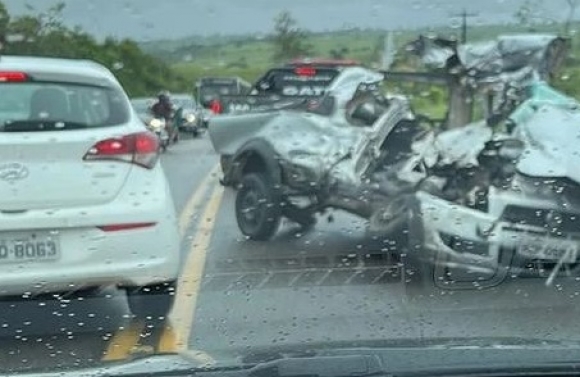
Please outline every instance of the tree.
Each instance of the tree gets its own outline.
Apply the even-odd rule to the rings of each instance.
[[[297,27],[297,22],[288,11],[283,11],[274,19],[274,29],[273,42],[276,48],[274,58],[277,62],[310,54],[311,46],[307,44],[307,33],[301,29]]]
[[[10,16],[5,5],[1,0],[0,2],[0,39],[4,39],[6,36],[7,31],[9,23],[10,23]]]
[[[97,62],[112,70],[127,91],[132,96],[141,96],[150,95],[162,89],[167,89],[173,91],[180,91],[189,89],[188,82],[178,75],[168,66],[160,60],[143,52],[135,42],[130,40],[123,40],[119,41],[113,38],[106,38],[103,42],[99,42],[91,35],[85,32],[80,27],[68,28],[62,21],[63,4],[59,3],[42,13],[11,18],[0,1],[0,19],[9,19],[6,26],[7,34],[11,37],[7,39],[4,53],[12,55],[26,55],[80,59],[89,59]],[[1,17],[4,12],[6,17]]]

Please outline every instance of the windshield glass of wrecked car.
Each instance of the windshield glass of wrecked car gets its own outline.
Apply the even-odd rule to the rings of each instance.
[[[0,376],[135,376],[166,377],[203,371],[206,377],[216,373],[323,377],[446,374],[434,369],[520,373],[517,369],[580,364],[580,169],[580,0],[317,0],[0,0]]]

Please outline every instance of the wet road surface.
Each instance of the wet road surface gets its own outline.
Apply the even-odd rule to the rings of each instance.
[[[134,356],[191,350],[204,362],[228,356],[233,351],[243,353],[251,348],[272,345],[379,339],[397,339],[443,337],[525,337],[580,340],[580,331],[576,331],[579,290],[557,286],[545,288],[536,279],[481,292],[476,291],[444,295],[428,302],[406,302],[397,262],[386,253],[389,241],[366,238],[363,222],[353,217],[337,213],[330,218],[322,217],[314,229],[304,235],[294,224],[284,224],[275,239],[267,243],[250,242],[242,237],[237,228],[234,215],[234,192],[218,184],[217,157],[212,150],[206,135],[196,140],[184,140],[167,152],[162,159],[180,218],[183,266],[175,308],[164,324],[152,324],[135,320],[129,315],[124,293],[114,289],[57,297],[27,297],[0,301],[0,371],[42,368],[52,370],[57,368],[82,367],[129,359]]]

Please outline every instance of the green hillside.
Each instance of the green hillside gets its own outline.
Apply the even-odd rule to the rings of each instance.
[[[249,81],[253,81],[261,73],[273,64],[273,42],[268,38],[246,37],[214,37],[210,45],[208,38],[194,37],[171,42],[168,46],[161,43],[150,42],[141,46],[147,51],[170,63],[179,74],[192,82],[206,75],[240,76]],[[312,56],[323,57],[342,57],[356,59],[368,65],[379,62],[387,32],[382,30],[360,30],[355,29],[328,33],[309,33],[307,42],[312,46]],[[470,41],[492,38],[500,34],[526,32],[520,26],[512,25],[497,25],[477,26],[469,28],[468,35]],[[450,36],[458,36],[459,32],[458,28],[440,28],[435,30],[410,30],[393,32],[395,45],[400,46],[422,34],[433,33]],[[546,32],[557,33],[560,25],[546,25],[535,28],[535,32]]]
[[[216,36],[207,37],[193,37],[167,42],[148,42],[140,46],[145,50],[170,64],[175,72],[186,80],[184,84],[193,90],[195,81],[204,76],[239,76],[252,83],[256,79],[275,63],[273,58],[275,47],[272,36]],[[369,66],[377,65],[380,61],[385,39],[388,33],[386,30],[367,29],[352,29],[332,32],[318,33],[307,33],[305,42],[311,46],[311,57],[328,57],[356,59]],[[443,117],[446,109],[446,94],[443,88],[416,84],[400,84],[390,89],[398,90],[411,97],[413,103],[418,110],[434,117]],[[527,33],[531,32],[559,34],[562,28],[561,24],[554,23],[525,28],[515,24],[495,25],[475,25],[468,28],[468,41],[472,42],[495,38],[501,34]],[[580,47],[578,38],[573,37],[573,50],[561,77],[556,80],[555,85],[569,94],[580,98],[580,65],[574,56]],[[460,24],[455,27],[443,27],[435,29],[405,30],[393,31],[394,46],[400,49],[408,42],[416,38],[421,34],[434,34],[459,38],[461,33]],[[571,30],[579,29],[580,23],[571,25]]]

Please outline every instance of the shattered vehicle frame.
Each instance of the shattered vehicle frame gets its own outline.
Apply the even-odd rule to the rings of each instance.
[[[464,186],[463,192],[472,195],[471,203],[419,190],[415,195],[408,230],[407,271],[411,271],[408,288],[432,293],[434,288],[444,290],[470,290],[494,287],[510,279],[526,277],[542,277],[548,287],[563,278],[572,283],[579,277],[580,219],[580,177],[576,171],[579,164],[580,146],[577,142],[580,137],[580,103],[551,87],[548,83],[563,61],[568,46],[566,39],[545,35],[502,36],[494,41],[459,47],[443,43],[428,47],[421,42],[420,55],[426,65],[432,64],[454,75],[463,72],[461,79],[451,78],[452,83],[462,82],[463,92],[484,97],[487,101],[486,120],[440,133],[438,142],[416,147],[424,156],[437,154],[439,168],[445,167],[456,176],[461,172],[472,170],[471,178],[485,173],[478,184]],[[495,167],[501,169],[499,175],[487,166],[483,169],[492,151],[487,147],[501,141],[502,147],[496,150],[498,156],[510,157]],[[443,175],[431,172],[431,176]]]
[[[320,100],[318,106],[308,111],[281,110],[221,117],[210,124],[210,138],[218,154],[232,156],[232,162],[225,174],[227,179],[240,187],[237,193],[236,212],[239,227],[246,236],[258,240],[267,240],[275,234],[281,218],[286,217],[308,228],[315,223],[314,215],[328,208],[339,208],[366,218],[371,216],[374,201],[363,194],[366,189],[361,182],[365,181],[382,158],[386,138],[398,124],[413,125],[415,121],[406,98],[400,97],[385,98],[378,90],[384,75],[362,67],[349,67],[344,70],[328,89],[326,96]],[[306,199],[307,205],[297,205],[294,199]],[[250,207],[260,207],[251,211]],[[265,201],[266,205],[258,204]]]
[[[448,130],[429,129],[413,112],[406,97],[384,96],[378,90],[379,82],[392,76],[352,67],[352,74],[330,87],[320,107],[309,111],[285,111],[249,114],[220,119],[210,126],[210,137],[216,151],[234,155],[229,177],[237,184],[236,219],[243,234],[254,240],[267,240],[275,234],[283,216],[307,227],[314,225],[315,214],[329,208],[344,210],[368,220],[370,234],[401,240],[402,275],[409,291],[431,292],[435,289],[478,289],[494,286],[513,276],[531,275],[545,277],[548,285],[563,274],[580,277],[578,258],[580,234],[573,225],[575,219],[580,219],[580,177],[573,167],[580,165],[580,146],[573,145],[580,136],[580,114],[578,102],[554,90],[545,82],[562,58],[561,38],[548,36],[527,35],[500,38],[471,48],[441,47],[446,75],[461,75],[447,79],[468,88],[470,95],[485,95],[489,100],[485,119]],[[306,199],[307,204],[299,205],[297,198]]]

